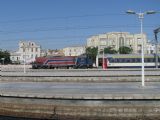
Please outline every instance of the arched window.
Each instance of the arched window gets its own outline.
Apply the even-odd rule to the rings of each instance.
[[[124,39],[125,38],[121,37],[119,39],[119,44],[120,48],[122,46],[124,46]]]

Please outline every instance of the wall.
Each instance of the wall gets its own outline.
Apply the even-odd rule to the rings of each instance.
[[[136,120],[138,119],[145,120],[151,118],[150,120],[159,118],[160,116],[160,101],[148,100],[97,100],[91,101],[93,100],[74,100],[70,99],[66,100],[60,99],[49,99],[27,98],[22,98],[4,97],[0,97],[0,115],[4,115],[20,117],[34,118],[49,119],[54,119],[59,120],[57,119],[64,120],[62,119],[78,120],[83,118],[85,120],[102,120],[110,118],[117,118],[118,120],[122,119],[127,119],[131,118]]]

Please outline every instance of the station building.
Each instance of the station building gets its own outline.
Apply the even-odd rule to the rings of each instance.
[[[12,63],[16,63],[20,64],[24,63],[24,62],[28,64],[32,62],[34,62],[36,57],[40,57],[41,53],[41,46],[36,44],[35,42],[29,41],[20,41],[19,43],[19,47],[17,51],[13,52],[10,53],[10,58],[12,62]]]
[[[141,53],[142,42],[142,38],[144,42],[144,50],[146,54],[147,52],[147,45],[148,43],[146,34],[143,34],[141,37],[141,34],[131,34],[128,32],[110,32],[108,33],[100,34],[92,36],[91,37],[87,39],[87,47],[99,47],[97,48],[102,49],[107,47],[111,47],[116,50],[118,51],[121,46],[125,46],[129,47],[133,49],[133,53]]]

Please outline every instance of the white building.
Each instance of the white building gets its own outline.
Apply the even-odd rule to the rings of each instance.
[[[63,50],[56,50],[58,49],[54,50],[48,49],[47,52],[47,56],[64,56],[64,54]]]
[[[156,53],[156,49],[155,44],[148,43],[146,46],[147,54],[151,54]]]
[[[24,60],[26,63],[30,63],[34,61],[35,61],[36,56],[37,57],[40,57],[41,49],[40,45],[38,45],[34,42],[28,41],[20,41],[19,43],[19,47],[18,51],[14,52],[11,52],[11,54],[10,58],[13,63],[19,62],[20,63],[24,63]]]
[[[156,53],[156,45],[151,43],[150,42],[147,46],[147,53],[149,54]],[[160,44],[158,44],[157,47],[157,53],[160,54]]]
[[[63,48],[64,54],[66,56],[78,56],[84,54],[86,50],[86,47],[84,46],[73,46],[69,47]]]
[[[20,54],[17,50],[16,52],[10,52],[10,59],[12,62],[13,63],[19,64],[23,62],[23,60],[21,58],[21,52]]]

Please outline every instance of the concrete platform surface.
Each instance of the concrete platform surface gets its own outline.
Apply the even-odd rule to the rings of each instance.
[[[6,72],[2,71],[1,74],[2,77],[8,76],[13,77],[18,77],[22,76],[25,77],[23,76],[30,77],[43,77],[41,76],[47,77],[66,76],[70,76],[74,77],[79,76],[89,76],[87,77],[93,76],[97,77],[98,76],[141,76],[141,71],[131,71],[127,70],[123,71],[117,71],[105,70],[101,71],[97,70],[92,71],[90,70],[86,71],[88,70],[73,70],[75,71],[71,70],[54,70],[56,71],[52,71],[48,72],[50,71],[43,72],[39,71],[35,72],[36,71],[32,72],[29,72],[23,73],[23,71],[19,72]],[[145,71],[145,76],[160,76],[160,71]]]
[[[156,99],[160,99],[160,84],[159,82],[153,83],[154,82],[149,82],[145,84],[145,87],[142,87],[140,82],[136,83],[132,82],[128,83],[63,83],[53,82],[55,83],[49,82],[22,82],[13,83],[11,82],[1,82],[0,85],[0,94],[1,96],[5,96],[24,97],[35,98],[62,99],[110,99],[116,99],[114,100],[121,99]]]

